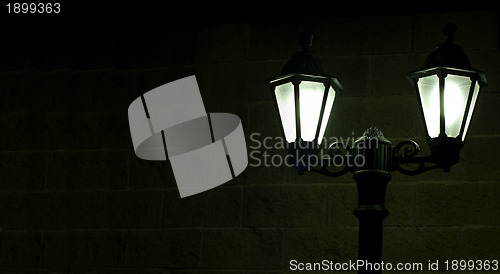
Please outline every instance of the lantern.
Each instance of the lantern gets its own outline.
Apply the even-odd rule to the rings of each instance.
[[[288,152],[294,155],[294,160],[303,155],[311,155],[316,153],[322,141],[333,106],[337,92],[341,91],[342,87],[336,78],[324,73],[318,55],[311,51],[313,35],[307,32],[302,34],[300,39],[302,47],[302,51],[293,54],[291,59],[286,63],[280,75],[268,81],[271,88],[274,100],[280,116],[283,132],[286,140],[289,145]],[[291,164],[298,168],[300,174],[300,164]]]
[[[318,55],[310,50],[312,43],[312,35],[304,32],[301,36],[302,51],[294,54],[291,59],[286,63],[284,68],[280,75],[268,81],[269,82],[280,117],[285,138],[288,143],[293,143],[300,142],[313,145],[321,144],[324,133],[328,122],[335,98],[337,92],[343,90],[337,79],[324,73],[320,63]]]
[[[428,57],[423,67],[419,70],[408,73],[408,78],[415,88],[423,117],[428,142],[433,155],[437,156],[437,161],[445,165],[450,165],[458,162],[458,155],[466,138],[475,106],[481,87],[487,84],[484,74],[480,71],[472,67],[462,48],[452,43],[457,28],[452,24],[446,24],[443,30],[446,43],[438,45]]]

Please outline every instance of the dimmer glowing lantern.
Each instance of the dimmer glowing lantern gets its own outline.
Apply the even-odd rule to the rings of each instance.
[[[302,51],[294,54],[291,59],[286,64],[280,75],[268,81],[269,82],[279,114],[285,138],[288,143],[301,143],[309,148],[320,145],[327,125],[337,92],[343,90],[337,79],[324,73],[317,54],[310,50],[312,43],[312,35],[304,32],[301,36]]]

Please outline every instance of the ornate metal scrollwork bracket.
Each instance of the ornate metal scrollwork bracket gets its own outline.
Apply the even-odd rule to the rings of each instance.
[[[329,145],[324,155],[315,169],[309,170],[331,177],[336,177],[341,176],[348,172],[355,172],[359,170],[383,170],[388,172],[397,171],[406,175],[417,175],[430,170],[441,168],[448,172],[450,166],[447,161],[443,161],[439,154],[434,154],[426,156],[417,155],[420,151],[420,146],[413,140],[406,140],[399,143],[395,146],[388,140],[383,135],[377,128],[372,127],[365,131],[364,135],[355,142],[353,148],[342,142],[335,142]],[[358,165],[357,161],[357,157],[364,157],[366,161],[362,165]]]
[[[447,171],[445,167],[436,163],[436,158],[433,156],[422,156],[417,154],[420,152],[420,147],[417,142],[410,140],[405,140],[393,147],[392,166],[391,170],[396,170],[406,175],[417,175],[433,169],[443,168]],[[353,150],[348,146],[340,142],[336,142],[329,145],[325,156],[321,160],[321,169],[312,169],[312,171],[331,177],[337,177],[346,174],[347,172],[356,170],[354,163],[355,162]]]
[[[394,169],[404,174],[409,175],[415,175],[420,174],[433,169],[440,168],[442,166],[435,164],[429,166],[425,163],[434,163],[435,161],[434,156],[424,156],[416,155],[421,151],[418,143],[412,140],[407,140],[401,142],[394,147]],[[401,164],[419,164],[416,168],[407,169]]]
[[[350,170],[352,157],[351,148],[347,145],[341,142],[335,142],[329,145],[325,155],[321,159],[321,169],[312,169],[312,171],[317,172],[330,177],[336,177],[341,176],[345,174]],[[340,169],[333,171],[331,167],[341,168]]]

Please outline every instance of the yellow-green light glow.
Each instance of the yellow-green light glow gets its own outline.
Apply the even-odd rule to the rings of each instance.
[[[456,137],[459,135],[466,107],[468,95],[471,83],[470,78],[462,76],[448,75],[446,79],[445,85],[444,96],[445,103],[444,107],[445,113],[445,131],[448,137]]]
[[[296,129],[295,108],[294,87],[292,83],[287,83],[276,87],[275,92],[279,111],[286,140],[290,143],[295,142],[296,136]]]
[[[467,102],[469,90],[472,81],[467,77],[454,75],[449,75],[445,78],[444,93],[444,105],[445,127],[445,132],[448,137],[457,137],[459,134]],[[439,78],[435,75],[420,78],[418,84],[423,110],[429,136],[432,138],[438,137],[440,132],[440,107],[439,84]]]
[[[304,81],[300,83],[300,92],[299,96],[300,108],[300,116],[301,136],[302,140],[307,141],[313,141],[315,137],[321,110],[325,88],[323,83]]]
[[[419,79],[418,83],[421,101],[424,114],[425,121],[427,126],[428,135],[432,138],[438,137],[440,129],[440,115],[439,80],[436,75],[432,75]]]
[[[477,82],[476,83],[474,89],[473,95],[466,122],[464,129],[464,132],[462,136],[462,141],[464,141],[468,130],[469,125],[473,112],[474,108],[477,98],[479,91],[479,86]]]
[[[318,144],[321,144],[324,134],[330,115],[333,105],[335,98],[335,90],[331,87],[330,87],[326,102],[325,108],[323,114],[322,121],[319,134],[318,137]]]

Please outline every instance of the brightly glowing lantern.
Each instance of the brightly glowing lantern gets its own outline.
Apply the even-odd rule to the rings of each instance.
[[[452,43],[456,29],[454,25],[446,24],[443,32],[446,42],[438,46],[429,56],[422,69],[408,73],[408,78],[415,88],[423,117],[427,134],[427,139],[433,154],[450,155],[446,161],[448,165],[458,161],[458,153],[463,146],[481,87],[487,84],[484,74],[480,71],[472,67],[462,48]]]

